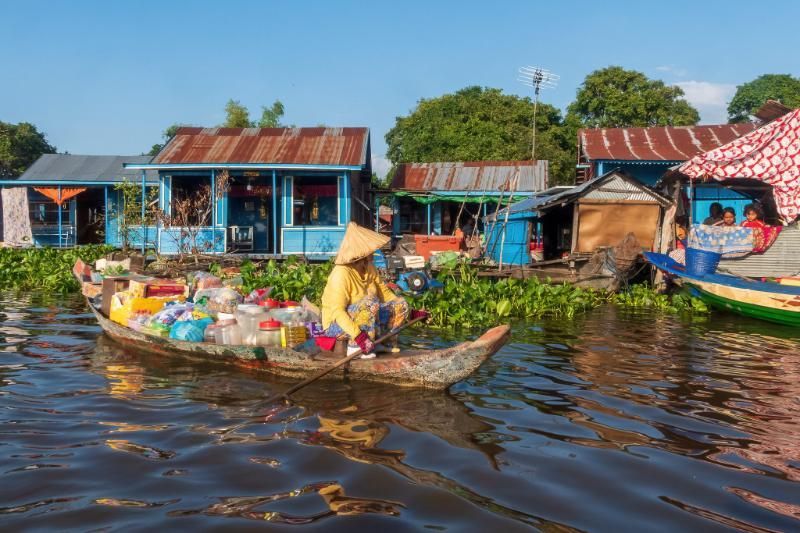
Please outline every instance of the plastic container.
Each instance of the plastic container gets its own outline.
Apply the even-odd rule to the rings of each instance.
[[[275,320],[271,319],[259,323],[259,331],[257,335],[257,343],[259,346],[274,347],[280,347],[282,344],[281,323]]]
[[[715,273],[721,257],[720,253],[703,250],[690,247],[686,249],[685,257],[686,267],[686,274],[694,276],[701,276]]]
[[[426,260],[430,259],[431,252],[438,251],[456,251],[460,250],[463,240],[453,236],[419,235],[414,235],[416,250],[416,254],[422,256]]]
[[[285,308],[276,308],[269,311],[269,316],[276,320],[283,323],[296,322],[304,322],[307,317],[307,311],[301,307],[287,307]]]
[[[219,321],[214,329],[215,341],[218,344],[233,345],[241,345],[242,341],[241,330],[236,320],[231,319],[229,320]]]
[[[259,323],[268,319],[267,310],[257,305],[251,304],[240,304],[236,310],[236,320],[241,330],[241,343],[247,345],[256,345],[257,341],[258,327]]]
[[[284,347],[292,347],[304,343],[307,339],[307,330],[303,322],[295,321],[297,322],[289,322],[284,324],[281,329],[281,345]]]
[[[280,304],[278,300],[268,298],[258,303],[258,305],[268,310],[274,309],[280,307]]]

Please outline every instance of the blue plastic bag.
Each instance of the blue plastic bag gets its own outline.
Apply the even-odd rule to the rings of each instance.
[[[192,342],[202,342],[204,339],[204,333],[207,326],[213,323],[212,318],[202,318],[204,319],[187,321],[175,322],[170,331],[169,337],[173,339]]]

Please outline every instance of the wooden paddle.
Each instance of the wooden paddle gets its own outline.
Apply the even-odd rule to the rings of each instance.
[[[359,349],[352,354],[335,362],[335,363],[303,381],[291,387],[285,391],[274,395],[265,400],[265,403],[271,403],[280,400],[285,400],[292,394],[312,383],[336,369],[344,365],[363,354],[363,351]],[[427,317],[419,317],[409,321],[402,325],[395,328],[386,334],[374,341],[377,345],[395,336],[408,327],[422,320]]]

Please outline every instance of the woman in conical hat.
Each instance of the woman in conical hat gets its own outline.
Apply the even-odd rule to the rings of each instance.
[[[404,323],[409,315],[408,303],[389,289],[381,279],[372,262],[374,252],[387,244],[390,238],[350,222],[347,228],[323,293],[321,310],[323,325],[328,337],[348,336],[350,352],[360,348],[368,357],[374,348],[373,342],[379,330],[388,331]]]

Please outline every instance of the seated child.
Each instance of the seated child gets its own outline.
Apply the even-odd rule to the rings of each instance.
[[[765,223],[761,219],[761,215],[757,207],[753,204],[748,204],[744,209],[744,214],[746,219],[741,224],[742,227],[755,228],[761,228],[765,227]]]
[[[736,219],[735,210],[731,207],[726,207],[723,211],[723,216],[721,220],[713,224],[715,226],[732,227],[736,225]]]

